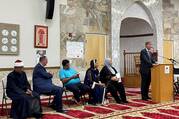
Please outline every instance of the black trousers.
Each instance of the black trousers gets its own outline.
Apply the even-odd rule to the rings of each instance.
[[[45,92],[42,90],[43,91],[38,93],[48,95],[54,95],[54,98],[53,103],[56,109],[56,111],[61,111],[63,108],[62,101],[63,89],[64,88],[60,87],[54,85],[51,87],[51,91],[49,92]]]
[[[142,77],[141,84],[141,93],[142,99],[145,99],[149,97],[148,95],[149,91],[149,89],[151,81],[151,72],[146,73],[142,72],[141,73],[141,79]]]
[[[127,101],[124,87],[122,83],[119,83],[115,81],[110,81],[107,85],[107,91],[109,91],[114,98],[117,103],[120,103],[122,101],[123,102]],[[118,94],[119,92],[120,96]]]
[[[90,87],[86,85],[81,83],[76,83],[78,84],[72,84],[65,86],[67,90],[68,90],[72,92],[73,92],[73,94],[77,102],[80,102],[80,96],[84,95],[85,94],[90,92]]]

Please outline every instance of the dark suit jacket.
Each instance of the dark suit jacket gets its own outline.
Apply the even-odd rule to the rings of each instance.
[[[37,64],[34,69],[33,72],[33,87],[34,91],[38,92],[39,93],[46,93],[51,92],[51,90],[53,86],[52,81],[53,75],[52,75],[46,71],[45,66],[44,68],[41,64]]]
[[[146,49],[143,49],[140,54],[140,59],[141,63],[140,68],[140,72],[146,74],[150,73],[151,69],[153,66],[153,65],[155,62],[151,56],[150,58]]]

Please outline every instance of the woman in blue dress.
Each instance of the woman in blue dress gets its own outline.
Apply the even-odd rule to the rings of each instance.
[[[99,76],[98,63],[96,59],[95,60],[91,60],[90,63],[90,67],[86,72],[84,83],[90,87],[91,89],[90,97],[90,101],[89,103],[94,105],[99,104],[101,104],[103,102],[104,92],[104,86],[100,81]]]

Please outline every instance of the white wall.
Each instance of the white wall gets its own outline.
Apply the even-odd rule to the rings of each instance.
[[[34,66],[35,64],[35,59],[36,61],[35,54],[37,49],[34,48],[34,25],[44,25],[48,26],[49,30],[49,45],[47,49],[47,57],[49,58],[49,62],[48,66],[55,66],[59,65],[60,55],[60,35],[59,8],[59,2],[61,1],[56,0],[56,2],[54,16],[53,20],[47,20],[45,19],[46,9],[46,0],[0,0],[0,23],[6,23],[19,24],[20,26],[20,51],[19,56],[0,56],[0,68],[7,67],[12,67],[13,65],[14,60],[19,59],[23,60],[25,64],[25,66],[30,67]]]

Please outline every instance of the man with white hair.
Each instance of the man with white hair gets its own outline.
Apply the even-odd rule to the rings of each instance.
[[[40,56],[39,62],[35,67],[33,71],[33,87],[34,91],[35,91],[40,94],[50,95],[54,95],[54,98],[52,104],[49,106],[56,110],[56,112],[62,113],[66,113],[67,111],[68,110],[64,110],[63,107],[62,102],[63,88],[58,86],[54,85],[52,81],[53,79],[53,74],[47,71],[45,67],[47,65],[48,61],[47,57],[46,56],[42,56],[41,58]]]
[[[150,41],[145,43],[145,47],[142,51],[141,49],[140,56],[140,63],[141,61],[140,69],[141,79],[142,77],[141,84],[141,94],[142,100],[145,100],[146,101],[151,99],[151,97],[149,97],[149,89],[151,81],[151,68],[155,65],[156,65],[151,53],[153,52],[150,51],[152,47],[152,43]]]
[[[14,66],[14,70],[10,73],[9,73],[7,77],[7,81],[6,92],[8,97],[12,100],[11,113],[11,118],[16,119],[25,119],[29,117],[34,117],[39,118],[42,116],[41,113],[40,99],[38,94],[35,92],[31,90],[31,87],[27,79],[26,73],[23,70],[24,65],[22,61],[20,60],[16,60]]]

